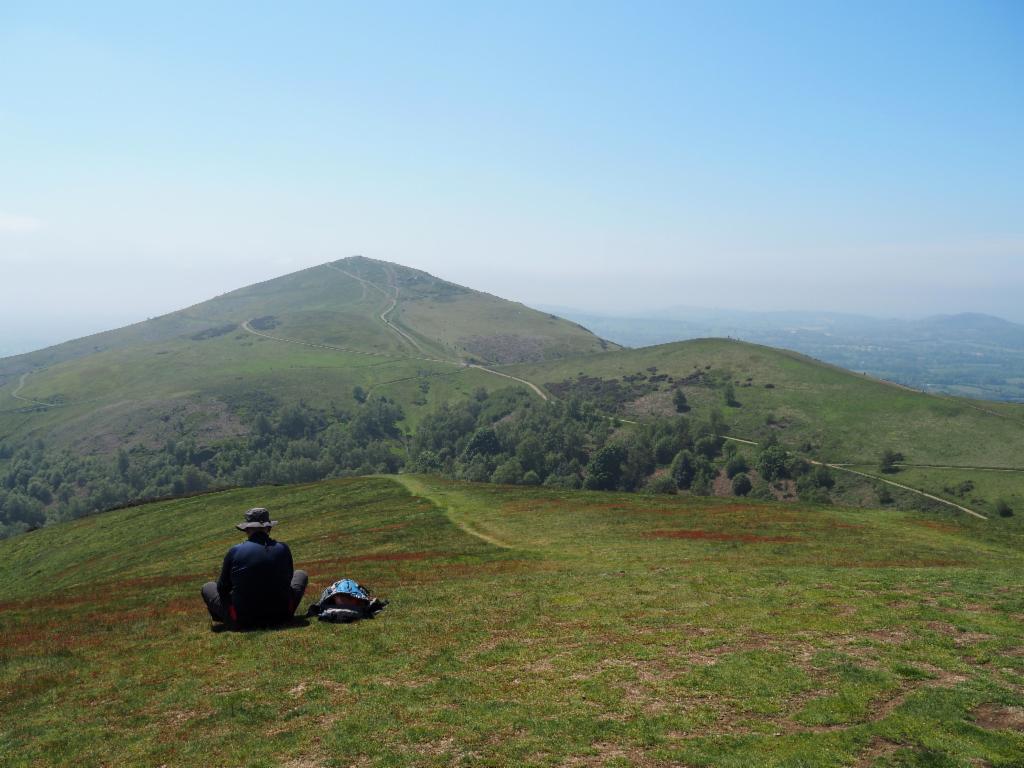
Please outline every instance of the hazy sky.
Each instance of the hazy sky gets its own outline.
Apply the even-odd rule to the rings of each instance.
[[[620,310],[679,304],[756,309],[829,309],[891,315],[982,310],[1024,322],[1024,3],[1019,0],[850,3],[715,2],[263,3],[67,3],[6,0],[0,14],[0,339],[79,323],[83,331],[163,313],[259,280],[355,253],[415,266],[467,285],[523,301]]]

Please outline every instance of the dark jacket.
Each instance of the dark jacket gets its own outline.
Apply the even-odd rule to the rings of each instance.
[[[226,554],[217,586],[223,604],[233,609],[232,616],[238,623],[250,625],[265,624],[285,621],[291,616],[294,609],[290,584],[293,574],[293,561],[291,553],[287,545],[272,539],[264,532],[260,532],[247,541],[234,546]]]

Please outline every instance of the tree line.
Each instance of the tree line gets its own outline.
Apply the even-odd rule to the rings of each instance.
[[[490,392],[480,389],[464,400],[446,404],[424,417],[413,433],[402,432],[403,409],[390,399],[355,390],[345,406],[319,410],[304,403],[282,405],[267,397],[252,408],[238,411],[247,421],[248,434],[203,446],[186,436],[158,447],[136,446],[109,456],[80,456],[67,451],[51,451],[39,440],[15,449],[0,444],[0,459],[8,460],[0,475],[0,536],[138,501],[184,495],[222,487],[296,483],[371,473],[424,472],[467,481],[630,492],[710,494],[716,491],[772,498],[782,483],[794,485],[801,498],[826,502],[834,481],[826,467],[809,465],[771,440],[749,457],[728,440],[729,427],[721,411],[714,410],[702,421],[681,413],[630,425],[608,415],[600,398],[574,396],[544,403],[518,387]],[[675,402],[677,411],[687,411],[684,397]]]

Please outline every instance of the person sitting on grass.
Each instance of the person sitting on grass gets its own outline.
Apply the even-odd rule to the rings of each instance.
[[[293,569],[292,553],[286,544],[270,538],[269,531],[279,521],[272,521],[266,508],[252,508],[245,513],[245,521],[235,526],[247,534],[248,540],[230,548],[224,559],[220,575],[216,582],[207,582],[200,590],[212,620],[240,627],[265,626],[290,621],[304,594],[309,579],[305,571]]]

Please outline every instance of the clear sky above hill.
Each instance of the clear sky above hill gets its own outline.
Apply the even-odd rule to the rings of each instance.
[[[249,283],[354,253],[392,260],[510,298],[531,302],[621,310],[678,304],[758,309],[824,309],[898,315],[974,310],[1024,320],[1024,5],[1016,1],[871,3],[348,3],[244,4],[30,3],[0,3],[0,320],[12,335],[59,322],[112,325],[169,311]]]

